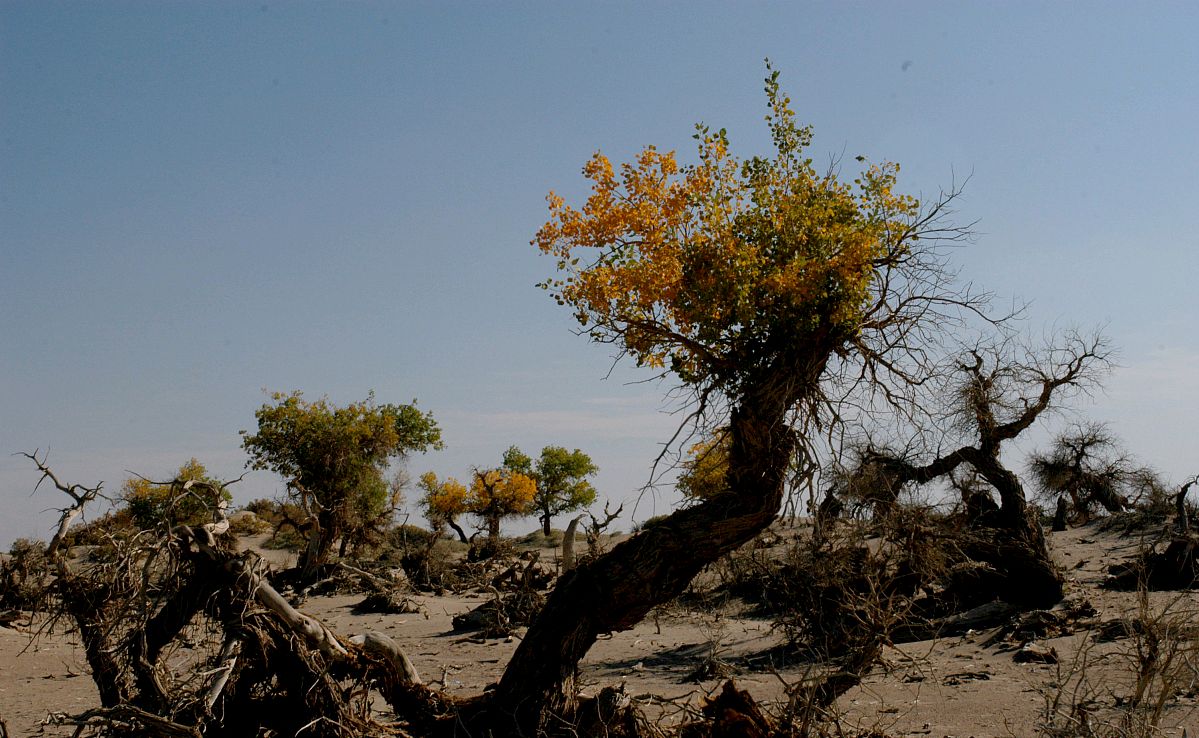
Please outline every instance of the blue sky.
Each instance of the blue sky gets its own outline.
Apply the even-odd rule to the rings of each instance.
[[[553,266],[527,243],[546,216],[544,197],[550,188],[576,200],[585,192],[580,166],[595,149],[621,160],[650,143],[688,155],[696,121],[727,128],[739,154],[765,150],[763,57],[771,57],[802,119],[816,126],[815,156],[898,160],[907,192],[931,194],[969,176],[958,218],[976,223],[977,241],[959,254],[964,276],[1008,299],[1030,301],[1030,330],[1105,325],[1122,364],[1084,413],[1112,424],[1134,453],[1176,478],[1198,472],[1194,418],[1199,407],[1199,136],[1198,10],[1193,4],[895,3],[5,3],[0,7],[0,398],[0,543],[49,531],[54,493],[29,494],[36,479],[28,462],[9,453],[41,448],[64,477],[116,489],[129,470],[162,478],[194,455],[223,477],[239,474],[245,459],[238,438],[269,390],[299,389],[346,403],[374,391],[382,402],[418,401],[441,421],[448,449],[411,460],[410,469],[465,477],[470,466],[495,464],[508,444],[580,446],[600,464],[599,489],[615,500],[634,498],[675,419],[661,412],[663,389],[624,367],[609,376],[610,352],[573,335],[570,315],[534,286]],[[257,472],[240,484],[238,499],[274,495],[283,483]],[[670,506],[669,494],[641,504],[640,517]]]

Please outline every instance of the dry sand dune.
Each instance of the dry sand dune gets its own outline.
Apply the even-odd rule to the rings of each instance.
[[[1040,642],[1061,655],[1061,665],[1015,663],[1012,644],[986,645],[991,630],[886,649],[883,661],[860,687],[846,694],[837,705],[847,726],[876,727],[890,736],[976,737],[1038,735],[1047,696],[1075,662],[1087,631]],[[722,678],[688,679],[713,655],[741,685],[762,701],[785,701],[785,685],[803,679],[803,666],[787,663],[769,621],[748,615],[746,608],[731,604],[721,609],[669,607],[632,630],[601,638],[581,666],[586,689],[621,683],[667,719],[721,685]],[[497,679],[515,647],[516,638],[484,640],[453,630],[451,618],[480,604],[483,596],[415,596],[425,614],[357,615],[350,610],[361,596],[312,597],[303,607],[343,634],[379,629],[395,638],[410,656],[423,678],[443,685],[451,694],[475,694]],[[30,641],[29,631],[0,628],[0,713],[12,735],[70,735],[68,728],[40,725],[50,712],[78,712],[98,703],[80,647],[72,637],[55,632]],[[1088,599],[1097,611],[1094,623],[1137,614],[1138,595],[1100,590],[1108,565],[1135,554],[1143,540],[1093,525],[1052,535],[1053,553],[1069,576],[1068,597]],[[1130,688],[1131,663],[1122,657],[1134,644],[1127,638],[1096,646],[1087,653],[1088,672],[1102,694],[1121,694]],[[1199,716],[1193,687],[1169,708],[1161,736],[1199,735]],[[1199,594],[1159,592],[1150,594],[1151,609],[1169,608],[1183,619],[1199,611]]]

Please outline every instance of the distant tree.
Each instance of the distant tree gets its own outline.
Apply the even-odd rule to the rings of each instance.
[[[194,457],[180,466],[172,480],[158,482],[139,476],[127,478],[121,488],[120,497],[136,526],[142,529],[183,524],[193,525],[212,522],[214,516],[209,495],[196,494],[183,486],[188,482],[206,482],[219,488],[226,504],[232,501],[232,496],[220,481],[210,478],[204,465]]]
[[[505,451],[501,467],[473,470],[469,489],[452,477],[440,481],[432,471],[421,475],[418,485],[424,492],[421,503],[426,517],[436,532],[444,525],[450,526],[464,543],[470,540],[456,521],[463,513],[478,517],[486,528],[489,540],[493,545],[499,538],[501,521],[507,517],[528,515],[533,512],[537,485],[531,474],[532,460],[514,446]]]
[[[445,526],[449,526],[458,536],[463,543],[468,543],[469,539],[457,521],[460,516],[470,512],[469,497],[469,490],[456,479],[452,477],[440,481],[436,474],[430,471],[421,475],[417,486],[425,492],[420,502],[424,514],[434,532],[439,535]]]
[[[470,512],[480,518],[486,526],[489,540],[493,543],[499,540],[501,520],[507,517],[527,515],[533,511],[537,488],[536,483],[530,476],[506,466],[493,469],[475,470],[470,490],[469,503]]]
[[[1057,436],[1048,450],[1034,453],[1030,457],[1029,468],[1042,495],[1048,499],[1066,498],[1075,523],[1086,522],[1099,507],[1113,513],[1128,509],[1133,499],[1143,495],[1165,497],[1164,485],[1150,469],[1136,464],[1122,449],[1118,440],[1105,425],[1095,423],[1079,425]]]
[[[318,567],[328,561],[335,542],[361,528],[361,520],[375,520],[389,513],[389,489],[383,474],[390,464],[412,452],[442,447],[440,430],[430,413],[419,411],[415,405],[375,404],[373,393],[364,401],[337,408],[325,398],[310,402],[299,391],[275,394],[255,414],[259,424],[256,434],[242,431],[243,445],[250,456],[248,467],[271,470],[287,480],[288,494],[297,502],[306,518],[299,523],[307,543],[298,563],[302,578],[311,579]]]
[[[723,429],[719,429],[713,434],[690,447],[687,458],[682,462],[682,467],[677,483],[678,490],[689,500],[700,501],[710,499],[727,490],[727,478],[730,437]]]
[[[552,517],[584,508],[592,504],[596,498],[596,490],[586,478],[597,473],[598,468],[587,454],[578,449],[571,451],[559,446],[547,446],[542,449],[539,457],[528,471],[518,469],[532,478],[537,483],[533,506],[538,511],[543,533],[548,536],[551,531]]]

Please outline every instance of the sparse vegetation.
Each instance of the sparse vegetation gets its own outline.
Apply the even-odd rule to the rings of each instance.
[[[551,193],[549,219],[533,239],[558,269],[542,286],[573,311],[583,334],[673,381],[683,420],[659,460],[675,466],[684,505],[641,523],[628,538],[610,533],[624,507],[577,515],[563,532],[550,528],[554,517],[592,505],[597,467],[586,453],[546,445],[537,461],[511,446],[499,466],[471,468],[468,485],[428,472],[417,483],[431,531],[393,521],[408,479],[393,463],[442,444],[433,416],[410,405],[308,401],[298,392],[276,394],[256,412],[257,432],[241,432],[250,467],[273,471],[287,480],[286,500],[258,500],[230,519],[228,488],[193,459],[165,483],[132,477],[121,490],[122,506],[87,525],[72,527],[102,490],[61,481],[38,453],[28,454],[42,478],[69,500],[49,545],[20,541],[0,565],[0,608],[46,610],[78,636],[101,706],[57,719],[78,728],[75,735],[348,738],[483,736],[568,738],[799,738],[855,734],[838,716],[838,701],[874,675],[889,649],[948,636],[1012,652],[1011,662],[1057,669],[1042,715],[1044,735],[1056,738],[1150,738],[1181,697],[1199,692],[1194,608],[1151,605],[1150,590],[1192,588],[1199,582],[1199,543],[1185,497],[1193,479],[1171,497],[1157,476],[1127,460],[1103,427],[1083,425],[1031,460],[1032,477],[1063,519],[1082,527],[1094,514],[1133,515],[1169,543],[1146,550],[1112,574],[1113,588],[1138,586],[1138,614],[1106,626],[1086,599],[1064,599],[1072,583],[1056,561],[1021,479],[1002,450],[1074,394],[1092,389],[1111,356],[1103,336],[1067,333],[1035,349],[1016,343],[1008,315],[991,315],[986,297],[954,284],[942,248],[970,235],[947,221],[956,189],[926,204],[897,191],[898,166],[870,163],[850,182],[835,168],[819,172],[807,154],[813,131],[798,123],[773,69],[765,82],[772,153],[739,160],[724,130],[697,128],[697,161],[685,166],[651,146],[620,167],[598,153],[583,168],[592,192],[579,208]],[[648,614],[698,619],[704,638],[683,678],[712,688],[701,700],[682,696],[672,723],[653,724],[641,696],[610,687],[584,691],[579,667],[597,642],[637,626]],[[452,594],[473,599],[448,619],[467,642],[514,648],[492,685],[468,696],[451,693],[448,663],[439,680],[423,681],[400,644],[376,629],[348,637],[298,605],[324,596],[353,594],[352,615],[430,617],[422,597]],[[727,613],[743,605],[779,642],[771,646],[803,671],[784,680],[770,658],[732,660]],[[296,569],[274,573],[257,553],[239,550],[234,536],[268,532],[264,547],[299,550]],[[729,677],[752,668],[780,680],[786,706],[761,704]],[[824,496],[809,522],[774,528],[787,499],[822,482]],[[516,540],[501,536],[504,520],[534,514],[542,529]],[[913,498],[938,484],[952,495],[951,510],[913,504]],[[587,550],[575,556],[575,535],[581,523]],[[1072,660],[1062,657],[1069,637],[1080,640]],[[561,566],[540,557],[562,545]],[[478,525],[469,536],[459,522],[466,515]],[[856,735],[886,738],[877,725]]]

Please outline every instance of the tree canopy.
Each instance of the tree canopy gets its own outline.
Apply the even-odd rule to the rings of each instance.
[[[1124,452],[1118,439],[1106,426],[1096,423],[1084,423],[1058,434],[1049,449],[1035,452],[1029,457],[1029,467],[1040,493],[1047,499],[1067,498],[1076,523],[1085,523],[1100,506],[1110,513],[1119,512],[1127,508],[1131,501],[1143,496],[1164,498],[1164,485],[1152,470],[1137,463]]]
[[[231,502],[232,496],[225,488],[224,484],[210,477],[205,466],[193,457],[179,467],[173,480],[158,482],[139,476],[128,477],[122,485],[120,496],[135,524],[143,530],[161,525],[194,524],[212,522],[212,501],[204,496],[192,493],[183,487],[187,482],[205,482],[220,490],[225,503]]]
[[[365,400],[338,407],[325,398],[307,402],[299,390],[290,393],[276,393],[255,414],[259,426],[255,434],[242,430],[243,446],[250,455],[249,467],[273,471],[287,480],[289,494],[296,499],[307,517],[301,524],[308,543],[300,564],[306,576],[328,559],[333,542],[352,528],[351,516],[367,520],[388,514],[388,486],[383,475],[389,464],[409,453],[442,447],[440,429],[429,412],[422,412],[414,405],[376,404],[373,393]]]
[[[538,512],[544,534],[549,535],[553,517],[589,506],[596,499],[596,490],[586,478],[598,473],[598,467],[587,454],[578,449],[568,450],[563,446],[544,446],[535,462],[514,447],[506,455],[505,464],[529,476],[537,484],[532,507]]]
[[[797,124],[788,98],[779,89],[777,72],[771,72],[766,87],[770,111],[767,117],[776,155],[740,160],[731,153],[726,132],[697,127],[698,162],[680,166],[674,154],[647,147],[631,162],[617,168],[600,152],[582,170],[592,184],[592,196],[577,210],[553,192],[549,197],[551,219],[538,231],[533,244],[556,258],[559,275],[541,284],[561,303],[572,307],[582,328],[596,341],[617,343],[641,365],[670,368],[686,383],[733,391],[788,345],[817,333],[836,335],[835,346],[853,339],[871,315],[872,286],[884,265],[900,263],[920,232],[919,202],[893,191],[899,166],[891,163],[870,165],[852,182],[843,182],[835,171],[820,173],[805,154],[812,129]]]
[[[467,487],[452,477],[440,481],[434,472],[427,472],[421,476],[418,484],[424,492],[421,502],[426,517],[435,530],[440,530],[443,525],[450,525],[464,542],[469,540],[456,521],[463,514],[470,514],[480,519],[487,527],[489,539],[494,543],[499,536],[501,520],[506,517],[526,515],[533,511],[537,484],[531,475],[532,460],[515,447],[510,447],[505,453],[501,467],[472,470],[471,486]]]

